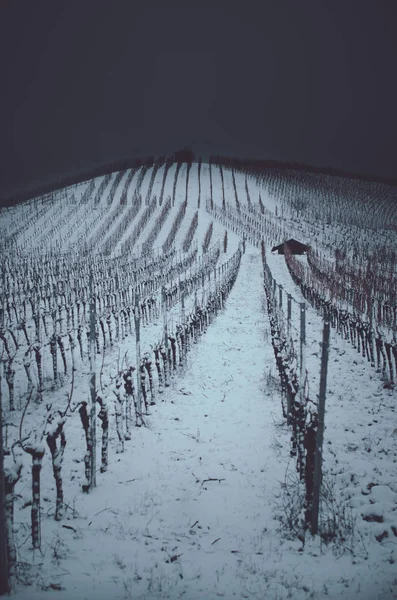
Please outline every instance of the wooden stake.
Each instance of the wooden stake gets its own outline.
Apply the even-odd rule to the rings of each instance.
[[[327,372],[329,352],[330,324],[329,318],[324,321],[321,364],[320,383],[318,411],[318,425],[316,439],[315,464],[314,469],[313,500],[311,522],[311,532],[314,536],[318,531],[319,506],[320,502],[320,494],[322,475],[322,456],[324,428],[325,406],[327,378]]]
[[[142,416],[142,398],[141,391],[140,368],[141,359],[140,342],[140,314],[139,295],[137,291],[135,294],[135,312],[134,317],[135,325],[136,347],[136,399],[137,425],[141,426],[143,421]]]
[[[305,375],[305,357],[306,335],[306,306],[304,302],[300,304],[300,395],[301,403],[303,404],[304,383]]]
[[[3,365],[1,360],[0,362],[0,596],[7,594],[10,590],[8,564],[7,543],[5,513],[5,492],[4,469],[3,433],[2,398],[2,373]]]
[[[93,280],[92,270],[90,270],[89,286],[90,288],[90,339],[90,382],[91,407],[90,416],[91,440],[91,459],[90,468],[91,472],[90,481],[90,489],[96,488],[96,307]]]

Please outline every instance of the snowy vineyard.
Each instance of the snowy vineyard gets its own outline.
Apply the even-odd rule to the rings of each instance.
[[[397,375],[397,300],[396,277],[396,254],[393,248],[384,255],[384,261],[376,264],[370,262],[364,273],[360,265],[357,273],[350,264],[350,278],[346,275],[342,266],[337,264],[333,267],[327,260],[319,265],[318,259],[310,249],[306,257],[296,257],[286,251],[286,261],[293,280],[300,288],[306,300],[315,308],[331,319],[331,324],[339,334],[350,340],[354,347],[393,385]],[[240,209],[239,211],[229,208],[225,211],[211,207],[209,202],[207,209],[218,220],[259,248],[262,240],[266,240],[268,248],[280,239],[288,239],[288,228],[276,224],[259,213],[255,214]]]
[[[14,536],[15,500],[22,473],[31,463],[31,540],[33,549],[41,549],[41,480],[44,456],[48,449],[55,488],[53,518],[61,522],[65,513],[63,462],[71,422],[79,421],[85,444],[82,491],[89,492],[96,486],[97,472],[106,473],[109,467],[109,438],[115,438],[115,452],[121,455],[134,436],[134,428],[147,426],[151,410],[186,372],[188,354],[225,306],[238,274],[242,256],[250,245],[261,249],[265,307],[269,320],[272,347],[280,379],[281,415],[291,430],[290,454],[305,491],[303,529],[318,519],[320,478],[316,466],[325,422],[319,406],[325,399],[323,369],[325,356],[307,359],[311,348],[324,346],[323,323],[329,321],[341,337],[350,341],[361,358],[368,361],[388,388],[392,390],[397,377],[396,276],[395,230],[382,219],[391,210],[377,211],[372,227],[379,226],[380,234],[368,227],[358,231],[361,221],[356,215],[351,231],[340,214],[343,193],[352,192],[327,182],[328,214],[323,218],[318,212],[319,182],[297,180],[292,173],[263,176],[247,166],[222,165],[216,156],[209,164],[160,161],[102,177],[36,198],[17,207],[2,209],[0,216],[3,256],[0,286],[0,395],[2,408],[1,449],[4,453],[6,538],[10,578],[16,578],[17,544]],[[312,246],[307,257],[274,257],[269,249],[277,242],[297,236]],[[354,240],[354,251],[345,245],[350,234]],[[390,196],[384,191],[385,206],[389,206]],[[364,203],[351,210],[365,212]],[[372,193],[382,194],[378,187]]]
[[[38,394],[42,394],[45,386],[57,384],[62,376],[67,376],[72,361],[75,366],[88,354],[89,323],[89,305],[94,298],[96,323],[95,340],[97,354],[131,335],[134,316],[139,315],[143,325],[148,325],[158,318],[161,304],[164,310],[169,310],[178,303],[182,294],[188,296],[214,274],[220,253],[218,245],[210,249],[202,260],[197,260],[197,248],[192,252],[177,256],[173,252],[151,260],[146,259],[141,267],[138,260],[131,262],[116,260],[111,262],[97,261],[92,257],[73,263],[64,259],[48,258],[39,262],[28,259],[15,265],[7,260],[3,267],[3,289],[11,290],[3,295],[6,299],[4,306],[1,337],[4,347],[5,376],[8,388],[10,410],[14,409],[14,392],[16,371],[22,364],[26,375],[25,387],[19,390],[20,395],[33,386],[33,379],[37,380]],[[44,364],[48,367],[44,373]]]
[[[9,327],[3,329],[2,340],[9,359],[6,377],[9,394],[9,410],[14,412],[14,361],[19,350],[23,356],[27,390],[25,403],[19,428],[20,437],[14,442],[8,439],[8,427],[11,423],[6,422],[6,453],[12,460],[11,466],[5,469],[7,538],[11,565],[16,562],[13,538],[13,498],[15,486],[20,476],[22,465],[15,452],[16,446],[32,456],[32,543],[34,548],[40,548],[40,475],[45,439],[50,450],[57,493],[55,519],[60,521],[63,511],[63,485],[61,473],[63,455],[66,444],[65,422],[78,409],[86,438],[87,452],[84,459],[86,480],[82,490],[87,491],[92,488],[93,482],[96,434],[93,430],[87,401],[74,401],[73,390],[76,373],[76,347],[79,348],[80,363],[84,364],[84,357],[91,354],[91,373],[95,366],[95,354],[103,355],[100,376],[100,392],[94,395],[94,402],[101,408],[98,416],[102,424],[101,455],[101,472],[106,472],[108,464],[109,412],[102,380],[106,348],[125,339],[132,331],[132,317],[137,350],[134,364],[130,365],[126,353],[117,366],[117,373],[112,384],[112,395],[115,399],[115,424],[119,443],[117,452],[123,452],[125,440],[131,439],[131,425],[142,426],[149,407],[170,383],[177,371],[184,366],[191,344],[196,343],[223,306],[237,276],[241,255],[240,246],[230,258],[219,267],[215,266],[219,256],[219,246],[211,251],[195,270],[191,268],[192,256],[167,268],[167,258],[147,263],[144,268],[126,274],[125,264],[121,275],[117,264],[114,280],[110,269],[106,278],[101,265],[90,264],[89,270],[80,265],[60,275],[59,264],[44,265],[44,270],[48,275],[41,288],[37,283],[41,278],[37,271],[29,279],[29,267],[25,266],[26,297],[19,298],[18,306],[22,307],[23,313],[17,322],[17,329],[23,329],[27,349],[19,347],[15,332]],[[65,407],[53,406],[47,401],[45,414],[41,428],[23,438],[24,417],[31,401],[41,404],[52,388],[45,389],[42,366],[43,358],[42,349],[48,348],[52,358],[52,373],[55,386],[58,381],[57,347],[61,353],[64,377],[71,371],[72,385]],[[159,319],[160,315],[165,325],[161,338],[140,354],[140,329]],[[169,323],[170,309],[181,303],[182,321]],[[34,340],[31,344],[27,331],[27,315],[34,332]],[[33,349],[36,366],[34,375],[28,355]],[[49,313],[52,317],[52,331],[47,327],[45,317]],[[5,269],[4,282],[11,282],[11,272]],[[161,302],[157,303],[156,288],[160,287]],[[41,296],[39,290],[48,288],[50,294]],[[17,289],[21,287],[13,278],[11,288]],[[55,284],[53,274],[56,270],[60,278]],[[139,272],[144,273],[147,279],[139,280]],[[8,315],[8,326],[12,323],[10,309]],[[11,339],[14,343],[13,355],[10,349]],[[177,282],[173,285],[172,280],[177,273]],[[105,281],[107,289],[103,289],[100,283]],[[161,276],[155,277],[160,265]],[[70,283],[74,281],[79,283],[75,288]],[[187,301],[194,294],[193,303]],[[199,292],[201,303],[196,301]],[[62,342],[67,337],[68,346]]]
[[[372,296],[364,298],[369,301],[365,303],[359,295],[361,302],[356,308],[353,300],[344,302],[345,308],[328,299],[327,294],[319,282],[323,279],[321,273],[316,272],[317,281],[313,282],[314,278],[309,275],[305,263],[287,254],[286,259],[289,270],[294,281],[300,288],[305,298],[319,311],[330,320],[332,325],[340,335],[351,342],[354,348],[378,370],[391,386],[395,384],[397,373],[397,302],[391,297],[395,292],[392,281],[388,291],[390,298],[387,302],[377,302],[377,317],[374,318],[373,309],[375,302]],[[353,294],[358,296],[357,291],[352,286]],[[362,308],[363,302],[368,308]],[[345,298],[345,287],[342,292]]]

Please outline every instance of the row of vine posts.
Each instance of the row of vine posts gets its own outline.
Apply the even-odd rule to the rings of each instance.
[[[185,317],[184,296],[189,289],[179,290],[182,309],[182,320],[176,327],[176,334],[168,330],[167,310],[170,305],[166,287],[163,283],[161,296],[164,325],[162,340],[153,348],[156,370],[151,368],[152,362],[147,351],[141,359],[140,336],[141,317],[139,292],[135,291],[135,312],[136,367],[129,367],[125,373],[119,367],[114,392],[115,397],[116,428],[119,441],[117,452],[123,452],[124,439],[131,439],[131,403],[135,404],[135,425],[144,425],[143,414],[143,401],[147,415],[148,407],[147,397],[150,392],[151,404],[154,404],[154,376],[157,371],[159,393],[164,382],[167,387],[172,371],[176,374],[177,362],[176,354],[179,349],[179,365],[183,367],[191,342],[197,343],[198,339],[223,305],[237,277],[242,251],[241,243],[236,252],[220,267],[213,270],[213,291],[209,292],[206,302],[198,303],[196,289],[193,312]],[[34,549],[40,548],[41,542],[40,507],[40,473],[45,447],[42,442],[45,432],[51,453],[56,487],[56,499],[55,520],[62,519],[63,501],[63,488],[61,470],[66,440],[63,428],[66,420],[73,392],[75,367],[72,363],[72,388],[66,410],[54,412],[48,404],[43,427],[37,432],[32,443],[27,444],[22,438],[22,422],[32,394],[32,389],[22,415],[17,446],[32,455],[32,545]],[[80,402],[72,412],[78,408],[85,435],[86,451],[84,458],[85,476],[84,492],[90,492],[96,485],[96,436],[97,402],[101,408],[98,416],[102,422],[101,472],[107,471],[108,419],[107,401],[100,397],[96,379],[97,366],[96,362],[98,329],[94,275],[91,268],[89,275],[89,332],[90,392],[89,401]],[[15,575],[16,553],[13,532],[13,508],[14,488],[20,477],[22,461],[15,462],[14,447],[12,451],[14,462],[13,467],[7,469],[7,477],[4,468],[4,456],[2,412],[2,389],[0,372],[0,573],[0,594],[6,594]],[[129,396],[123,407],[123,379],[125,394]],[[204,272],[199,279],[203,287],[206,277]],[[208,281],[211,282],[211,271],[207,271]],[[136,377],[136,386],[133,381],[134,370]],[[160,354],[163,361],[162,367],[159,361]],[[147,376],[150,384],[144,384]],[[49,430],[44,432],[48,423]],[[3,306],[2,319],[5,313]]]
[[[228,224],[236,234],[240,234],[256,246],[261,246],[264,276],[264,285],[271,328],[272,342],[281,383],[282,398],[286,400],[286,407],[282,403],[283,415],[292,427],[292,440],[291,456],[297,456],[297,470],[306,487],[305,529],[309,528],[313,535],[317,534],[319,517],[322,474],[322,455],[329,346],[331,316],[326,310],[323,314],[322,346],[318,402],[305,397],[306,380],[307,376],[305,365],[306,339],[306,303],[296,301],[291,294],[287,294],[287,315],[285,319],[283,300],[283,286],[274,279],[266,260],[264,234],[269,238],[269,227],[260,227],[251,216],[241,210],[235,210],[225,205],[220,210],[207,200],[207,211],[224,224]],[[292,302],[299,304],[299,356],[295,349],[291,335],[292,317]],[[299,363],[299,376],[295,367]],[[313,409],[308,410],[309,401]]]
[[[292,428],[292,440],[291,456],[296,457],[299,476],[305,483],[306,490],[305,519],[304,528],[309,529],[313,535],[317,534],[318,529],[322,475],[322,454],[324,430],[325,408],[330,331],[330,320],[325,314],[323,322],[321,363],[319,392],[317,402],[309,398],[306,391],[307,372],[305,364],[306,342],[306,302],[297,302],[291,294],[287,294],[287,313],[285,317],[283,301],[283,287],[274,278],[266,261],[265,242],[261,243],[264,280],[264,286],[271,329],[272,343],[281,382],[282,398],[286,398],[286,406],[282,406],[284,416]],[[292,325],[292,301],[299,305],[299,353],[295,348],[291,331]]]

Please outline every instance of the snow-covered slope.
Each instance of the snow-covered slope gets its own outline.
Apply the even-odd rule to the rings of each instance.
[[[185,200],[188,165],[169,167],[160,204],[165,166],[116,174],[54,193],[45,203],[41,199],[0,212],[0,231],[10,236],[3,240],[2,315],[0,347],[4,445],[8,472],[21,462],[22,469],[14,490],[16,558],[12,597],[21,600],[41,600],[53,594],[61,600],[189,598],[347,599],[396,599],[397,487],[395,480],[397,449],[393,371],[379,372],[349,342],[332,329],[328,370],[323,458],[322,536],[298,535],[305,490],[291,457],[291,429],[283,417],[282,399],[264,293],[261,241],[269,268],[284,298],[278,316],[285,319],[287,295],[292,296],[291,340],[299,348],[299,303],[306,302],[305,394],[315,406],[318,398],[323,320],[294,283],[284,257],[270,254],[276,232],[284,232],[285,238],[306,234],[304,242],[315,243],[324,252],[341,237],[342,223],[309,222],[294,213],[287,184],[283,203],[271,185],[247,173],[201,164],[199,205],[198,164],[190,166],[186,208],[169,252],[163,255],[163,246]],[[96,292],[96,387],[109,411],[108,469],[100,473],[103,420],[97,414],[97,485],[87,494],[81,491],[86,482],[86,439],[79,412],[84,402],[90,403],[90,280]],[[212,322],[203,324],[196,344],[192,335],[187,359],[169,371],[167,384],[157,379],[154,350],[177,336],[179,326],[189,327],[200,311],[209,311],[225,291],[243,250],[236,282]],[[122,376],[131,365],[139,368],[139,352],[152,363],[153,395],[149,394],[149,370],[144,373],[149,404],[143,427],[133,427],[129,440],[123,419],[123,449],[120,453],[120,406],[126,411]],[[40,505],[41,549],[32,550],[30,527],[32,502],[31,456],[16,443],[43,450]],[[64,416],[65,445],[62,466],[64,501],[62,520],[54,521],[56,491],[48,439],[59,422],[59,410]],[[188,252],[181,249],[196,210],[199,218]],[[157,222],[160,226],[150,253],[142,257],[141,249]],[[385,229],[378,232],[388,249],[393,232]],[[170,211],[158,222],[167,198],[171,198]],[[202,248],[212,223],[212,234],[207,253]],[[134,317],[140,317],[138,349]],[[36,356],[40,355],[42,374],[41,387]],[[363,234],[370,241],[371,222]],[[54,351],[59,372],[54,376]],[[9,410],[12,392],[15,410]],[[380,237],[373,235],[375,249]]]

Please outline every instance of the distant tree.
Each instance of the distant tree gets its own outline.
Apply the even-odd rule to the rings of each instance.
[[[195,157],[194,153],[191,149],[187,147],[183,147],[182,149],[178,150],[174,153],[174,158],[175,162],[181,163],[185,162],[186,163],[191,163],[194,161]]]
[[[136,157],[133,162],[133,166],[136,168],[140,168],[143,164],[143,159],[139,157]]]

